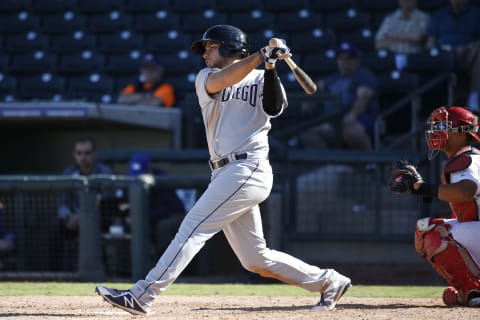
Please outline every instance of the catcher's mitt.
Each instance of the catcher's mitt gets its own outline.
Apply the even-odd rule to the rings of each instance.
[[[397,194],[408,193],[417,193],[413,187],[416,182],[423,182],[423,178],[418,172],[415,166],[406,160],[399,160],[395,161],[392,167],[391,179],[389,183],[389,187],[392,192]]]

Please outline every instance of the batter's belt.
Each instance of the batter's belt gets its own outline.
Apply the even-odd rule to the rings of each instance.
[[[209,161],[209,165],[212,171],[213,170],[218,169],[233,161],[247,159],[247,153],[239,153],[237,154],[231,154],[226,157],[220,159],[215,161]]]

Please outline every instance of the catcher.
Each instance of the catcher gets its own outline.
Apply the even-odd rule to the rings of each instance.
[[[480,152],[470,145],[474,142],[480,142],[478,120],[477,116],[463,107],[454,106],[449,108],[441,107],[434,110],[427,121],[426,138],[429,150],[429,160],[433,159],[441,150],[448,158],[445,163],[442,170],[442,184],[438,185],[425,182],[414,166],[408,162],[403,160],[395,162],[390,183],[390,190],[395,193],[409,193],[418,195],[428,199],[436,198],[448,202],[452,210],[451,219],[435,218],[425,218],[417,221],[415,236],[415,249],[424,258],[430,262],[433,267],[450,286],[443,291],[443,302],[449,306],[460,305],[474,307],[480,307],[480,248],[478,235],[480,231],[479,211],[480,205]]]

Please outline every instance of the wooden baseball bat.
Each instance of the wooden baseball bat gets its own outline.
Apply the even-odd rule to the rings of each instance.
[[[290,54],[283,56],[282,58],[287,64],[293,73],[296,79],[301,86],[307,94],[314,94],[317,90],[317,85],[306,72],[295,63]],[[282,40],[275,38],[271,38],[269,41],[269,47],[277,47]]]

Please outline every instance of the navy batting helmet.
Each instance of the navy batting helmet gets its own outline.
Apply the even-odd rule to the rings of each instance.
[[[219,51],[221,55],[227,57],[236,55],[240,55],[242,58],[249,55],[249,42],[246,34],[241,30],[235,27],[228,25],[214,25],[207,29],[203,35],[202,39],[196,41],[192,43],[191,48],[192,51],[198,54],[203,55],[205,51],[205,41],[211,41],[220,42],[221,44]]]

